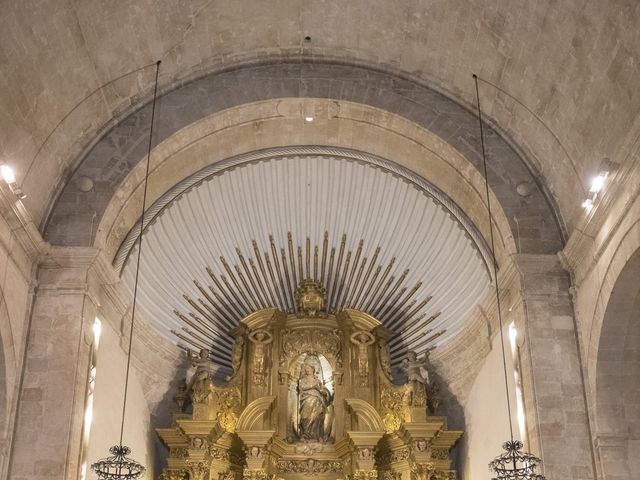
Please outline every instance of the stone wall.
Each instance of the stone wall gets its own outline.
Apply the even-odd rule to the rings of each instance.
[[[572,273],[574,302],[579,327],[590,420],[597,467],[601,478],[628,478],[627,460],[640,457],[640,447],[635,439],[638,435],[631,426],[637,419],[640,406],[640,397],[627,389],[629,382],[635,383],[633,372],[638,368],[637,347],[627,326],[633,321],[633,303],[638,294],[638,270],[636,258],[640,247],[640,164],[637,147],[629,153],[634,162],[611,172],[616,181],[607,183],[605,189],[594,210],[587,212],[562,253],[563,259]],[[622,407],[619,401],[611,403],[614,398],[624,398],[628,406]],[[624,420],[611,423],[611,419],[616,416]],[[630,415],[626,419],[626,409]]]
[[[37,389],[20,393],[26,339],[29,333],[29,321],[33,295],[33,280],[34,264],[40,251],[44,248],[44,244],[17,198],[4,182],[0,182],[0,478],[5,478],[9,466],[16,412],[19,402],[32,400],[38,397],[40,393]]]
[[[509,424],[503,370],[503,363],[500,345],[500,336],[496,333],[491,344],[491,350],[484,360],[480,369],[470,389],[468,398],[464,406],[465,414],[465,434],[462,441],[463,460],[459,470],[463,479],[488,480],[493,477],[488,468],[488,463],[494,458],[503,452],[502,444],[510,438]],[[508,343],[508,324],[504,328],[505,344],[508,366],[508,377],[515,439],[519,439],[520,435],[517,425],[514,379],[511,354]]]

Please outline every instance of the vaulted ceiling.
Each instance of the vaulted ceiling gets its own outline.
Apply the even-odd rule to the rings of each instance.
[[[162,59],[161,90],[167,90],[201,74],[267,58],[331,59],[342,62],[366,64],[409,75],[446,93],[466,106],[474,103],[473,71],[486,81],[480,84],[488,117],[518,145],[538,176],[554,196],[569,233],[582,214],[580,207],[589,176],[600,168],[604,157],[621,166],[632,152],[631,145],[637,133],[640,92],[637,88],[640,42],[637,26],[640,4],[632,1],[523,1],[412,0],[405,2],[372,1],[282,0],[275,2],[150,1],[133,0],[107,3],[96,0],[78,1],[5,2],[0,20],[0,147],[4,161],[13,166],[27,198],[26,205],[37,222],[45,218],[51,204],[87,147],[117,120],[148,97],[153,77],[153,62]]]

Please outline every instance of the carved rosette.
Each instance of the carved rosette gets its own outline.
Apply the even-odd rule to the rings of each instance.
[[[411,449],[407,447],[403,447],[398,449],[388,452],[382,455],[378,459],[378,464],[381,466],[387,467],[392,464],[403,461],[411,459]]]

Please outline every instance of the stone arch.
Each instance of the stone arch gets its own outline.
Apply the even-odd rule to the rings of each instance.
[[[629,479],[633,478],[632,472],[640,468],[640,387],[640,304],[640,247],[628,259],[616,278],[603,316],[598,343],[595,379],[595,442],[599,457],[599,467],[604,478]]]
[[[340,116],[331,120],[328,128],[332,129],[331,147],[324,146],[322,136],[307,135],[303,137],[308,146],[300,145],[299,128],[302,120],[298,117],[277,114],[283,101],[274,100],[239,106],[211,116],[183,129],[153,150],[147,202],[147,221],[153,218],[152,212],[158,200],[201,172],[229,161],[240,161],[269,151],[313,148],[317,149],[350,151],[361,156],[384,158],[415,175],[426,179],[462,210],[484,239],[488,238],[488,225],[484,197],[484,181],[479,171],[470,167],[461,153],[438,140],[437,136],[400,117],[359,104],[342,103]],[[137,230],[134,225],[139,219],[139,206],[143,188],[144,164],[139,162],[118,187],[106,209],[97,229],[95,245],[103,250],[109,259],[115,258],[129,232]],[[507,212],[498,207],[494,211],[494,222],[497,234],[496,248],[499,264],[508,255],[517,251],[517,240],[512,233]],[[260,120],[265,111],[271,111],[273,115]],[[492,205],[498,205],[498,198],[493,195]],[[315,99],[308,102],[316,105],[321,100]],[[246,138],[251,139],[250,145],[243,144]],[[259,128],[260,134],[255,136],[255,128]],[[292,147],[278,147],[278,145],[295,145]],[[307,100],[302,100],[302,106],[308,105]]]
[[[266,396],[257,399],[252,402],[244,409],[239,418],[235,429],[239,432],[250,431],[260,431],[264,430],[265,418],[268,417],[275,403],[276,396]]]
[[[160,102],[166,122],[157,128],[156,146],[181,130],[207,117],[240,105],[283,98],[317,98],[365,105],[402,118],[413,125],[431,132],[439,139],[435,148],[450,146],[459,151],[470,165],[480,171],[481,161],[477,120],[474,114],[438,92],[405,77],[370,67],[318,62],[310,64],[303,62],[274,62],[257,65],[247,65],[212,73],[182,85],[164,95]],[[62,190],[49,215],[44,231],[46,239],[54,244],[71,245],[91,245],[95,240],[96,228],[118,187],[145,155],[150,106],[146,105],[124,119],[95,144],[81,162]],[[487,128],[486,143],[490,159],[490,185],[505,213],[510,230],[518,237],[518,250],[527,253],[554,253],[562,248],[563,236],[553,203],[543,191],[532,169],[506,140],[493,129]],[[92,177],[96,187],[89,192],[80,192],[77,180],[84,176]],[[526,182],[531,187],[528,197],[518,198],[515,193],[515,185]]]

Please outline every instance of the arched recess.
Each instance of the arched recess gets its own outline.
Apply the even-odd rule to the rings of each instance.
[[[633,473],[640,468],[640,281],[640,249],[637,249],[629,258],[617,277],[607,304],[601,327],[597,355],[595,391],[595,440],[603,478],[629,479],[634,478]]]

